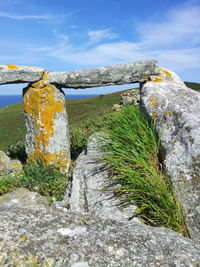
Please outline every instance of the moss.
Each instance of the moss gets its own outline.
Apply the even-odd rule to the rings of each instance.
[[[15,65],[11,64],[7,64],[6,67],[9,69],[13,69],[11,70],[15,69],[19,69],[19,67]]]

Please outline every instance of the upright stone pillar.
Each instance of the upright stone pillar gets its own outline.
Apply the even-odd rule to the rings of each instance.
[[[48,73],[45,73],[42,80],[28,85],[23,91],[24,109],[27,130],[26,139],[26,152],[27,152],[29,161],[34,161],[41,158],[45,161],[47,165],[54,165],[64,172],[68,171],[70,164],[70,149],[67,114],[65,107],[65,101],[64,94],[60,88],[48,83],[47,78]]]

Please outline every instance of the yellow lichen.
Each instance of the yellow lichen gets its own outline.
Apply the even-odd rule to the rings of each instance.
[[[151,103],[156,101],[156,97],[151,97],[149,101],[151,102]]]
[[[28,91],[24,94],[24,110],[31,118],[34,122],[35,127],[38,133],[35,137],[35,150],[33,154],[29,155],[29,160],[32,161],[36,160],[39,158],[43,158],[48,165],[55,160],[58,154],[52,153],[47,152],[47,148],[49,144],[49,138],[54,135],[54,120],[56,113],[64,111],[64,103],[60,100],[55,98],[55,91],[56,89],[54,85],[48,84],[47,79],[47,73],[43,73],[43,79],[37,82],[32,84]]]
[[[25,235],[21,235],[20,238],[21,241],[23,241],[27,240],[27,237]]]
[[[171,77],[171,75],[167,70],[160,68],[160,71],[164,73],[167,77]]]
[[[151,116],[153,119],[157,118],[157,114],[156,113],[152,113]]]
[[[157,82],[161,82],[165,80],[162,78],[157,77],[152,81]]]
[[[154,102],[155,103],[151,103],[150,106],[155,107],[158,105]]]
[[[25,193],[29,192],[29,190],[25,189],[22,191]]]
[[[19,67],[15,65],[11,64],[8,64],[5,66],[9,69],[19,69]]]
[[[166,115],[169,116],[173,115],[172,114],[172,112],[170,111],[166,111]]]

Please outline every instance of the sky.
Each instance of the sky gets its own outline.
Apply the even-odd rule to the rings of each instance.
[[[42,67],[50,71],[62,71],[84,69],[148,59],[156,59],[161,67],[173,70],[185,81],[200,82],[200,0],[167,0],[163,1],[153,0],[0,0],[0,30],[1,34],[0,47],[0,64],[30,65]],[[65,89],[65,94],[103,94],[124,89],[131,86],[120,86],[82,90]],[[0,85],[0,94],[21,94],[24,84],[15,85]]]

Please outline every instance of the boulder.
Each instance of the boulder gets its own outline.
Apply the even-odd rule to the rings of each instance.
[[[140,222],[138,218],[132,218],[133,215],[134,211],[138,208],[135,206],[131,206],[124,209],[120,208],[120,203],[119,198],[116,197],[113,192],[113,187],[116,186],[112,181],[101,160],[102,153],[101,149],[102,145],[106,142],[106,138],[104,133],[98,132],[89,137],[86,150],[82,152],[79,156],[76,161],[76,166],[73,172],[72,183],[68,189],[64,198],[64,204],[68,203],[71,211],[77,211],[82,213],[89,212],[94,214],[99,217],[107,219],[108,218],[119,221],[128,222],[132,217],[131,221],[135,221]]]
[[[112,266],[173,266],[181,267],[198,266],[200,259],[200,246],[190,239],[184,238],[180,235],[172,231],[162,228],[154,228],[141,224],[136,223],[132,224],[126,224],[107,219],[107,220],[88,214],[72,213],[65,209],[60,210],[47,206],[22,206],[13,205],[8,208],[0,205],[0,266],[8,267],[11,266],[65,267]]]
[[[156,128],[160,138],[161,146],[161,160],[163,161],[166,171],[169,176],[185,212],[187,225],[192,238],[200,240],[200,145],[200,93],[187,88],[185,85],[175,73],[171,71],[161,69],[160,75],[149,77],[149,81],[142,86],[141,93],[141,104],[142,108],[151,118],[155,119]]]
[[[25,207],[33,207],[33,208],[38,205],[46,205],[48,204],[48,200],[43,196],[42,196],[36,192],[32,192],[25,188],[21,187],[19,188],[18,188],[12,192],[9,193],[1,196],[0,201],[0,207],[9,208],[13,206],[16,206],[24,208]]]
[[[15,171],[13,172],[17,171],[21,171],[23,167],[20,161],[18,160],[11,160],[7,154],[5,152],[1,151],[0,151],[0,175],[8,172]]]
[[[140,99],[140,93],[139,89],[135,88],[137,89],[132,89],[127,91],[122,94],[121,95],[121,104],[124,105],[128,105],[126,104],[133,105],[139,105]]]

